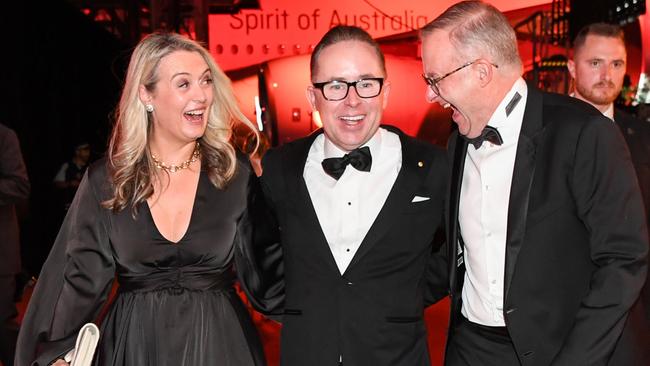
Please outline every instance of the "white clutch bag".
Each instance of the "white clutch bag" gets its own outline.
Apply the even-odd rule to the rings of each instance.
[[[91,366],[94,354],[100,337],[100,333],[98,327],[92,323],[87,323],[79,331],[74,349],[64,356],[64,360],[70,364],[70,366]]]

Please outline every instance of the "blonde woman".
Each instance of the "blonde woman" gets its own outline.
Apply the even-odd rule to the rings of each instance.
[[[77,332],[84,323],[96,319],[107,299],[114,279],[119,283],[119,289],[102,322],[102,335],[95,361],[96,365],[208,365],[257,366],[265,364],[258,336],[232,285],[237,276],[256,307],[274,306],[281,298],[263,290],[258,266],[254,261],[252,239],[255,234],[252,217],[258,216],[262,199],[256,196],[257,182],[248,163],[237,155],[230,142],[233,123],[242,123],[255,130],[238,109],[228,80],[205,49],[195,42],[176,34],[153,34],[140,41],[131,58],[107,157],[92,166],[83,180],[39,279],[20,332],[16,365],[66,365],[63,356],[73,348]]]

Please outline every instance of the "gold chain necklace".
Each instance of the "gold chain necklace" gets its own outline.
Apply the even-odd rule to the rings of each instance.
[[[168,165],[162,161],[158,160],[155,154],[151,153],[151,157],[156,168],[164,170],[171,173],[174,173],[181,170],[186,169],[194,162],[198,160],[200,156],[199,142],[197,141],[193,152],[189,159],[185,161],[178,165]]]

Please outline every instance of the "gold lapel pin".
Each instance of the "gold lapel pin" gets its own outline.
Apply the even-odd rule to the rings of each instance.
[[[422,168],[424,165],[425,164],[421,161],[418,161],[418,167]]]

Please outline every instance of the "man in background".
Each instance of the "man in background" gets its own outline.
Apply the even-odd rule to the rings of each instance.
[[[86,170],[89,164],[90,154],[90,145],[84,141],[75,145],[74,153],[70,160],[62,164],[53,180],[54,186],[61,191],[60,192],[64,211],[64,216],[72,201],[77,189]]]
[[[614,106],[614,102],[620,93],[623,86],[623,81],[626,73],[627,55],[623,30],[619,26],[605,23],[594,23],[583,28],[577,35],[573,45],[573,58],[568,61],[568,70],[574,81],[575,90],[573,96],[594,106],[607,117],[613,121],[623,134],[631,153],[633,162],[639,181],[647,213],[650,206],[650,124],[640,120]]]
[[[569,60],[567,66],[574,83],[574,96],[592,105],[612,121],[621,132],[629,148],[645,205],[646,219],[650,219],[650,123],[644,122],[615,107],[614,102],[619,95],[624,84],[627,62],[627,55],[623,30],[619,26],[605,23],[593,23],[580,30],[573,43],[573,58]],[[636,329],[642,337],[642,342],[636,345],[644,358],[636,363],[640,365],[650,364],[650,330],[648,326],[650,322],[650,291],[647,279],[639,302],[631,309],[628,326]]]
[[[16,213],[15,204],[28,198],[30,186],[18,139],[14,131],[0,123],[0,360],[6,366],[13,365],[14,352],[17,333],[17,326],[14,319],[17,314],[14,301],[14,295],[16,291],[16,284],[15,277],[21,270],[19,233],[18,219]]]

